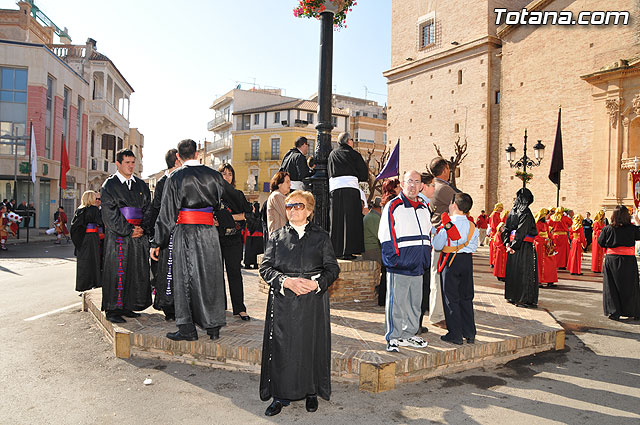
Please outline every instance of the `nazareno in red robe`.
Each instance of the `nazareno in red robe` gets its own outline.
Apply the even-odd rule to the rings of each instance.
[[[581,262],[583,249],[586,247],[586,239],[584,233],[584,229],[585,228],[581,227],[576,230],[571,230],[572,241],[567,263],[567,269],[570,273],[575,274],[581,275]]]
[[[506,249],[502,241],[500,232],[496,232],[496,234],[491,238],[494,245],[494,264],[493,275],[498,278],[504,280],[506,273],[506,269],[507,255]]]
[[[546,284],[556,283],[558,280],[557,268],[555,259],[557,255],[551,256],[547,254],[546,244],[549,237],[549,226],[546,222],[540,221],[536,223],[538,234],[534,239],[534,243],[536,251],[538,264],[538,270],[539,284],[548,283]]]
[[[593,227],[592,249],[592,253],[591,272],[602,273],[604,269],[604,259],[605,249],[601,247],[597,241],[603,229],[606,225],[604,219],[599,221],[594,222]]]
[[[501,221],[501,211],[495,211],[490,215],[489,222],[489,226],[492,233],[489,246],[490,250],[490,265],[495,265],[495,248],[494,237],[496,233],[496,229],[498,225]]]
[[[549,225],[553,230],[553,238],[556,249],[556,262],[557,268],[563,269],[566,268],[569,250],[569,245],[568,232],[570,228],[562,219],[557,221],[551,218],[549,224]]]

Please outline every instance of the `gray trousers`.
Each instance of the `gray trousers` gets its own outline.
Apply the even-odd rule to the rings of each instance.
[[[405,339],[416,335],[420,325],[419,320],[421,312],[422,292],[423,279],[422,276],[409,276],[388,272],[387,275],[387,288],[385,308],[385,339],[388,340],[401,338]]]
[[[434,249],[432,250],[431,269],[430,293],[429,312],[429,319],[431,323],[437,323],[445,319],[443,307],[441,284],[441,276],[439,272],[437,272],[437,264],[440,257],[441,251],[437,251]]]

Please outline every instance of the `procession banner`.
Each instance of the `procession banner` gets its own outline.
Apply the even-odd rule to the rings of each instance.
[[[633,194],[635,207],[636,209],[639,207],[640,203],[640,171],[631,171],[632,176],[632,180]]]

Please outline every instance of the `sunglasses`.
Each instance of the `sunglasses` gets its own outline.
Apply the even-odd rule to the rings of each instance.
[[[290,203],[285,205],[286,210],[290,210],[292,209],[297,210],[301,210],[305,209],[305,204],[303,203]]]
[[[102,199],[100,198],[96,198],[97,201],[98,199],[98,201]]]

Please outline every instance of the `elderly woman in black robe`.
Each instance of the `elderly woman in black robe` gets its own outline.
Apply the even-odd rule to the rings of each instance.
[[[640,292],[637,263],[635,253],[635,241],[640,239],[640,227],[631,223],[631,218],[628,209],[621,205],[616,207],[612,215],[611,224],[603,228],[597,241],[600,246],[606,250],[604,265],[603,286],[603,300],[604,314],[613,320],[619,320],[621,316],[632,317],[636,320],[640,320]]]
[[[537,308],[539,287],[536,252],[533,242],[537,232],[536,222],[529,206],[534,200],[533,194],[526,187],[518,190],[516,199],[505,224],[505,229],[502,234],[502,240],[508,253],[507,257],[505,283],[505,299],[519,307]]]
[[[97,200],[98,194],[90,190],[84,192],[81,198],[81,204],[75,212],[74,216],[71,223],[71,238],[75,248],[73,253],[77,256],[76,291],[81,292],[102,286],[101,285],[101,255],[100,248],[99,227],[103,225],[100,211],[97,206]]]
[[[268,416],[276,415],[293,400],[306,399],[306,410],[311,413],[317,410],[319,396],[326,400],[330,399],[331,390],[330,375],[330,361],[331,339],[328,287],[338,278],[339,268],[328,233],[319,226],[310,222],[315,203],[311,192],[295,191],[286,198],[287,224],[270,235],[260,270],[261,276],[270,286],[265,323],[260,383],[260,398],[264,401],[274,398],[264,414]]]

